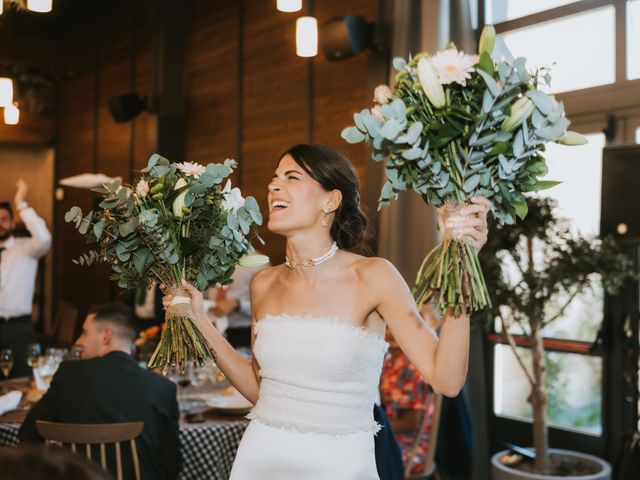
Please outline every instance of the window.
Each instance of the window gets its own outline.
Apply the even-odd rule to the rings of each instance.
[[[546,358],[548,371],[547,384],[549,388],[549,424],[559,427],[572,429],[595,436],[601,434],[602,358],[589,354],[589,347],[596,338],[603,319],[604,305],[604,294],[597,277],[592,284],[592,288],[577,295],[562,316],[545,328],[543,334],[549,341]],[[599,234],[602,154],[606,139],[602,133],[584,135],[590,143],[579,147],[569,147],[549,143],[545,155],[549,168],[546,178],[564,182],[556,187],[538,194],[553,198],[557,201],[560,215],[570,219],[575,233],[590,236]],[[509,345],[495,344],[494,349],[494,413],[498,416],[527,421],[532,418],[531,405],[526,401],[531,389]],[[519,270],[508,254],[501,259],[507,267],[509,277],[515,280],[519,274]],[[530,361],[530,350],[519,347],[528,366]],[[508,329],[516,337],[523,333],[516,324]],[[544,260],[540,255],[537,260],[541,267]],[[501,326],[496,322],[496,331],[501,332]]]
[[[551,67],[551,92],[562,92],[613,83],[615,79],[615,10],[612,5],[603,8],[582,13],[503,33],[502,37],[509,50],[517,57],[527,57],[527,64],[530,69],[542,67]]]
[[[486,3],[486,22],[494,24],[526,16],[535,13],[547,10],[572,3],[575,3],[576,0],[538,0],[534,1],[518,0],[488,0]]]
[[[561,185],[539,194],[557,199],[561,215],[570,218],[575,232],[587,236],[599,234],[601,199],[602,151],[608,141],[602,132],[607,129],[611,142],[640,143],[640,27],[640,0],[535,0],[483,0],[480,10],[483,22],[494,24],[499,37],[515,56],[527,57],[528,68],[550,67],[551,81],[549,92],[565,103],[572,127],[587,137],[589,143],[585,146],[569,148],[550,143],[545,153],[550,168],[546,179],[563,181]],[[576,297],[568,310],[543,331],[547,355],[549,398],[549,423],[560,429],[564,439],[580,438],[581,445],[589,445],[593,453],[604,455],[603,429],[619,428],[602,415],[602,401],[607,402],[609,415],[612,406],[623,399],[603,396],[603,385],[619,384],[622,380],[609,373],[603,373],[603,365],[624,361],[624,352],[601,352],[592,346],[598,335],[604,316],[604,295],[597,279],[593,289]],[[499,335],[493,335],[493,415],[490,428],[492,441],[501,440],[505,430],[523,432],[532,414],[528,398],[530,387],[511,349]],[[530,357],[529,346],[516,325],[510,328],[520,351]],[[517,266],[508,267],[511,258],[505,253],[508,275],[519,275]],[[520,441],[529,441],[529,429]],[[500,325],[495,325],[495,331],[500,333]]]
[[[547,351],[546,357],[547,373],[547,386],[552,394],[549,398],[548,417],[550,425],[578,430],[584,433],[597,435],[601,434],[602,359],[595,356],[551,351]],[[497,415],[528,421],[532,418],[531,404],[526,400],[530,392],[530,386],[509,346],[499,344],[494,346],[494,411]],[[527,362],[530,362],[530,350],[519,348]]]
[[[627,12],[626,16],[627,22],[627,79],[636,79],[640,78],[640,0],[631,0],[626,3]]]

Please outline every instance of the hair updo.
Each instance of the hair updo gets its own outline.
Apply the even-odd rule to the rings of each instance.
[[[359,181],[355,169],[349,160],[333,148],[315,144],[299,144],[290,148],[281,155],[280,159],[287,155],[291,155],[295,162],[308,174],[321,185],[325,191],[339,190],[342,194],[342,201],[335,213],[335,218],[332,224],[330,234],[340,248],[350,249],[359,245],[363,239],[367,224],[367,218],[360,206],[360,192]]]

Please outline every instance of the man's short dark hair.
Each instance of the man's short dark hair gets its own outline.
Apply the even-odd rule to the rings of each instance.
[[[10,202],[5,201],[1,201],[3,202],[0,202],[0,209],[4,209],[7,210],[12,220],[14,218],[13,211],[12,207]]]
[[[115,302],[98,305],[89,310],[88,315],[94,315],[94,321],[104,326],[108,325],[112,327],[116,336],[121,339],[133,342],[137,335],[137,329],[132,308],[121,302]]]
[[[0,465],[2,465],[2,478],[6,480],[19,480],[23,479],[36,480],[106,480],[113,478],[97,465],[63,448],[54,446],[48,447],[36,445],[20,445],[19,447],[0,448]]]

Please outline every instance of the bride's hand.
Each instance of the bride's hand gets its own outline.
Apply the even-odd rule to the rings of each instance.
[[[438,208],[438,219],[441,232],[445,235],[445,230],[450,230],[452,238],[461,240],[472,245],[478,251],[483,247],[487,240],[488,233],[487,222],[487,215],[491,208],[491,202],[487,199],[483,197],[475,197],[470,200],[471,204],[461,209],[458,215],[449,217],[445,223],[445,214],[444,207]]]
[[[182,282],[182,288],[189,294],[191,301],[191,307],[196,320],[205,319],[207,318],[204,310],[203,299],[203,294],[194,286],[183,279]],[[166,310],[170,306],[174,296],[170,294],[166,294],[162,299],[163,306]],[[166,292],[166,285],[161,285],[160,287],[163,292]]]

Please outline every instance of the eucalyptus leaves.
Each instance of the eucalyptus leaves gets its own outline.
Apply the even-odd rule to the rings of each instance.
[[[222,188],[223,181],[230,176],[237,163],[228,159],[222,164],[201,165],[188,163],[174,164],[156,154],[150,157],[148,164],[135,187],[121,184],[121,180],[93,189],[104,197],[97,210],[84,215],[80,207],[73,207],[65,214],[65,221],[74,222],[77,229],[95,249],[83,254],[76,262],[82,265],[89,265],[97,261],[109,262],[113,273],[112,278],[123,288],[142,291],[154,280],[166,285],[170,291],[176,294],[184,278],[203,290],[218,283],[227,285],[236,266],[250,248],[249,236],[263,220],[257,203],[253,197],[242,198],[238,188],[231,189],[229,180],[226,187]],[[214,358],[214,353],[191,321],[190,309],[177,304],[168,309],[166,317],[167,323],[158,347],[150,362],[150,367],[173,368],[183,369],[187,360],[201,365]]]
[[[547,70],[528,73],[524,58],[514,58],[504,46],[499,57],[491,58],[495,37],[493,27],[487,26],[482,34],[479,55],[466,55],[451,46],[433,56],[421,52],[407,62],[401,58],[394,59],[396,73],[393,95],[376,95],[376,99],[387,100],[354,115],[355,126],[344,129],[341,136],[350,143],[367,142],[373,146],[372,158],[385,164],[386,178],[379,201],[379,208],[386,206],[403,190],[412,189],[433,206],[465,204],[473,197],[481,196],[492,200],[492,211],[499,224],[513,224],[517,216],[523,219],[528,210],[523,193],[552,187],[558,183],[539,179],[548,173],[546,163],[541,153],[548,141],[570,144],[583,144],[586,140],[573,132],[567,132],[569,121],[565,118],[563,106],[538,88],[540,82],[549,83],[550,79]],[[455,241],[423,263],[414,292],[419,304],[437,297],[440,309],[452,307],[457,314],[465,308],[471,311],[482,309],[490,303],[475,251],[464,247],[454,256]],[[467,282],[454,277],[454,271],[469,275]]]

